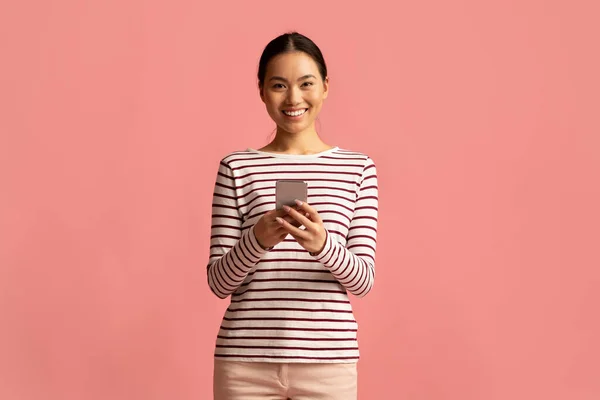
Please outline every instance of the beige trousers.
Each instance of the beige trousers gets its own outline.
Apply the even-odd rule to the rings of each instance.
[[[214,400],[332,400],[357,400],[357,363],[286,363],[244,362],[232,361],[215,358],[213,384]]]

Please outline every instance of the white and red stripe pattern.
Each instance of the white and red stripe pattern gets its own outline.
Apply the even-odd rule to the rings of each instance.
[[[374,162],[365,154],[335,148],[312,155],[296,155],[268,153],[250,149],[229,154],[220,163],[213,197],[210,254],[207,271],[209,287],[220,299],[231,295],[231,302],[225,314],[217,339],[215,356],[238,361],[304,362],[353,362],[358,360],[357,325],[347,293],[362,297],[370,291],[374,282],[378,200],[377,172]],[[290,236],[269,251],[260,248],[252,227],[264,213],[275,208],[275,183],[281,179],[296,179],[308,182],[308,204],[315,208],[323,220],[327,235],[326,245],[319,254],[310,254]]]

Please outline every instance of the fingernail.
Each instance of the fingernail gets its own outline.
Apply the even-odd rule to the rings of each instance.
[[[295,201],[298,206],[302,206],[303,204],[303,202],[299,200],[296,199]]]
[[[285,205],[283,205],[283,207],[284,211],[289,212],[291,208],[289,206]]]
[[[283,224],[283,219],[279,217],[276,217],[276,221],[281,224]]]

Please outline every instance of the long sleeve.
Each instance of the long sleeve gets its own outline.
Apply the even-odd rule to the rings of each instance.
[[[220,298],[225,298],[236,290],[243,282],[251,270],[266,252],[259,244],[254,233],[254,226],[242,233],[242,217],[239,209],[234,177],[232,170],[223,159],[219,166],[213,197],[211,224],[210,253],[207,269],[208,284],[213,293]]]
[[[328,231],[324,248],[317,254],[313,254],[316,260],[322,263],[343,286],[351,293],[358,297],[363,297],[370,291],[373,285],[375,276],[375,260],[378,206],[378,184],[376,167],[372,159],[368,158],[362,175],[353,216],[349,228],[346,246],[341,245]]]

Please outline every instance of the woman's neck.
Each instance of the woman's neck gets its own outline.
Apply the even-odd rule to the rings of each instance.
[[[329,149],[333,147],[323,142],[315,130],[306,131],[294,134],[282,131],[278,128],[275,138],[266,146],[259,150],[278,153],[304,155],[318,153]]]

